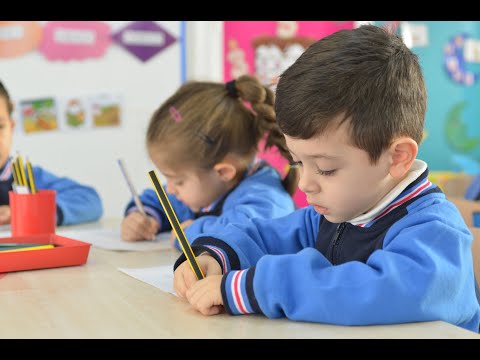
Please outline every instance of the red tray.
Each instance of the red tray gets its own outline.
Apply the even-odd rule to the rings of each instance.
[[[0,243],[23,243],[54,244],[55,248],[28,251],[10,252],[2,253],[0,250],[0,272],[11,272],[18,271],[60,267],[81,265],[86,263],[91,245],[92,244],[68,238],[55,234],[46,234],[44,235],[35,235],[23,236],[0,238]]]

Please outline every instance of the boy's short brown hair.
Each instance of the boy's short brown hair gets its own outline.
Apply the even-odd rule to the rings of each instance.
[[[327,130],[339,116],[350,123],[351,138],[353,145],[368,152],[372,162],[376,163],[382,153],[397,136],[409,136],[419,144],[422,138],[426,104],[426,91],[423,77],[417,56],[409,50],[400,37],[379,27],[371,25],[365,25],[356,29],[339,31],[319,40],[308,48],[281,76],[277,87],[275,108],[279,125],[284,133],[294,138],[308,139]]]

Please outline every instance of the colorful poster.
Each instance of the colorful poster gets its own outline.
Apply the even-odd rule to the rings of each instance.
[[[44,35],[39,49],[48,60],[82,60],[90,58],[98,58],[104,55],[110,43],[110,29],[108,25],[102,22],[94,21],[51,21],[46,24],[44,28]]]
[[[469,48],[471,49],[475,42],[467,41],[471,39],[469,35],[465,33],[459,33],[450,38],[449,42],[444,46],[445,65],[445,69],[451,79],[460,85],[471,86],[479,80],[479,74],[468,69],[467,66],[467,61],[464,56],[465,50],[465,43],[470,44]],[[467,52],[470,56],[471,50]]]
[[[80,128],[85,127],[86,119],[85,108],[80,100],[75,98],[67,101],[67,105],[65,109],[65,113],[66,123],[69,127],[74,128]]]
[[[92,123],[91,112],[89,108],[89,104],[86,98],[77,96],[66,98],[61,98],[57,99],[59,111],[59,122],[61,130],[70,131],[76,131],[90,129]]]
[[[354,21],[224,21],[224,79],[227,81],[240,75],[247,73],[260,75],[262,82],[267,84],[298,58],[305,48],[315,41],[338,30],[353,28]]]
[[[121,122],[121,98],[119,95],[107,94],[95,96],[90,98],[90,104],[92,113],[93,125],[95,127],[112,127],[119,126]]]
[[[42,34],[42,29],[39,23],[34,21],[0,21],[0,57],[8,58],[20,56],[37,48],[41,40]]]
[[[20,102],[20,111],[23,123],[23,128],[26,133],[50,131],[58,129],[56,102],[54,98],[42,98],[44,99],[24,100]]]
[[[143,62],[150,60],[155,55],[164,50],[177,40],[167,31],[155,22],[151,21],[137,21],[131,23],[117,32],[112,37],[113,41],[121,46],[137,58]]]
[[[255,74],[264,85],[269,86],[274,90],[278,76],[296,60],[309,45],[321,38],[341,29],[353,29],[354,21],[224,21],[224,80],[228,81],[244,74]],[[260,151],[259,157],[267,161],[284,176],[288,170],[288,161],[279,155],[278,149],[274,148],[268,151]],[[307,205],[304,193],[297,191],[294,197],[295,202],[300,208]],[[263,149],[264,143],[263,141],[258,148]]]

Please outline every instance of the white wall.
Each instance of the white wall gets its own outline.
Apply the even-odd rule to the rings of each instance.
[[[187,21],[187,35],[187,80],[219,81],[223,81],[223,25],[223,21]]]
[[[98,128],[81,131],[62,132],[58,131],[28,134],[19,131],[15,134],[12,153],[20,150],[24,156],[29,156],[33,164],[42,166],[58,175],[68,176],[84,183],[93,185],[101,195],[104,205],[104,217],[121,216],[130,195],[116,162],[117,157],[123,157],[133,182],[139,192],[146,187],[152,187],[147,173],[154,168],[146,153],[144,140],[149,118],[158,105],[174,92],[181,83],[181,46],[176,42],[144,63],[122,48],[112,43],[102,58],[83,61],[47,61],[40,53],[35,51],[20,57],[9,59],[0,58],[0,78],[14,99],[38,98],[44,96],[68,96],[91,95],[102,93],[122,94],[123,98],[123,106],[122,123],[120,127]],[[158,23],[177,38],[180,34],[180,22],[167,22],[159,21]],[[108,21],[113,31],[121,27],[128,21]]]

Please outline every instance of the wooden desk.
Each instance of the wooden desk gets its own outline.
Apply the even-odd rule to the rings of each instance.
[[[87,264],[80,266],[9,273],[0,278],[0,338],[276,338],[475,338],[480,339],[480,335],[440,321],[435,322],[377,326],[354,327],[295,322],[287,319],[269,319],[260,315],[232,316],[225,314],[207,317],[193,310],[187,302],[120,272],[116,267],[146,267],[173,264],[180,252],[174,250],[164,250],[147,253],[143,252],[118,252],[91,248]],[[96,224],[84,225],[77,228],[99,228],[115,222],[104,221]]]

